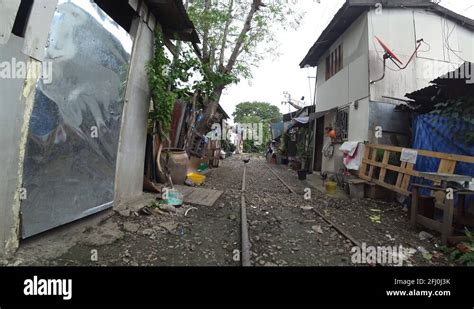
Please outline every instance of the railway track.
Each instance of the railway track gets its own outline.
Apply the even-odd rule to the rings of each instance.
[[[244,164],[244,169],[242,178],[241,201],[241,242],[242,246],[241,251],[241,264],[245,267],[252,266],[250,250],[251,249],[249,231],[249,221],[247,209],[246,193],[250,193],[247,189],[247,184],[249,177],[247,170],[248,169],[247,164]],[[312,210],[316,216],[322,219],[326,223],[329,228],[333,230],[344,239],[348,240],[353,246],[361,246],[360,242],[345,231],[342,227],[331,220],[317,209],[312,208]],[[288,194],[295,196],[298,194],[296,192],[268,163],[264,163],[271,173],[278,181],[282,186],[288,190]],[[255,179],[258,181],[265,181],[262,176],[261,179]],[[259,191],[264,194],[269,194],[269,192]]]
[[[360,246],[360,242],[355,239],[349,234],[345,231],[337,224],[336,224],[325,216],[319,211],[313,207],[312,211],[321,218],[327,223],[335,230],[341,235],[348,240],[353,244],[356,246]],[[282,183],[291,193],[296,194],[296,192],[282,179],[270,165],[268,165],[268,167]]]

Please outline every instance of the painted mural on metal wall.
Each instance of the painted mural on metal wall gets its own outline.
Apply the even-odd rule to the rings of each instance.
[[[27,237],[100,211],[112,206],[114,190],[115,167],[126,83],[132,45],[132,40],[128,34],[93,3],[86,0],[59,1],[51,25],[45,60],[51,63],[52,76],[44,76],[38,80],[33,110],[30,122],[24,168],[24,187],[27,191],[27,197],[22,203],[22,236]]]

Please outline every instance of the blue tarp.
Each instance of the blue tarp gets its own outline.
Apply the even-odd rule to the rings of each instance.
[[[276,139],[280,137],[283,133],[284,129],[284,122],[281,122],[272,124],[271,123],[272,139]]]
[[[465,141],[465,136],[466,132],[474,132],[474,126],[461,120],[450,119],[431,114],[425,114],[417,117],[414,122],[414,139],[412,148],[439,152],[469,156],[474,156],[474,145],[467,145]],[[424,157],[419,156],[417,160],[416,167],[417,171],[430,172],[437,172],[440,159]],[[455,174],[474,176],[474,164],[458,162],[455,170]],[[419,178],[415,178],[412,183],[419,183],[422,181]],[[466,206],[474,198],[466,198]],[[432,184],[427,181],[422,182],[426,184]],[[426,192],[421,193],[426,194]]]

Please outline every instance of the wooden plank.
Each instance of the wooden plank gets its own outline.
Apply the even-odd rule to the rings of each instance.
[[[367,165],[371,166],[371,165],[389,170],[398,172],[402,174],[407,174],[414,177],[420,177],[420,172],[416,171],[415,170],[406,168],[406,164],[408,164],[405,162],[401,162],[405,164],[401,166],[405,166],[404,168],[393,165],[387,164],[382,164],[384,163],[369,160],[365,162],[367,163]]]
[[[444,211],[446,209],[446,205],[443,203],[435,202],[434,205],[435,208],[439,209]]]
[[[368,182],[362,179],[356,178],[358,179],[349,179],[346,181],[350,184],[364,184]]]
[[[401,153],[404,148],[386,145],[367,144],[359,173],[359,178],[373,182],[380,186],[407,196],[411,193],[407,190],[410,184],[411,177],[422,177],[421,172],[415,170],[413,163],[402,162],[400,166],[395,166],[388,163],[391,152]],[[420,156],[432,157],[442,159],[438,168],[438,173],[453,174],[458,161],[472,163],[474,163],[474,157],[442,153],[423,150],[416,150]],[[395,185],[385,183],[386,170],[398,172],[397,180]],[[384,150],[384,154],[382,162],[377,162],[376,159],[377,149]],[[373,180],[373,174],[376,167],[380,168],[380,173],[377,180]],[[367,171],[368,167],[368,175],[366,175]]]
[[[371,181],[376,184],[380,186],[395,192],[399,193],[403,195],[408,196],[411,194],[408,190],[397,187],[393,185],[382,182],[376,179],[372,179]]]
[[[441,240],[444,245],[448,244],[447,243],[448,237],[451,236],[452,232],[453,215],[454,209],[454,200],[452,199],[447,199],[446,201],[445,208],[443,214],[443,220],[441,232]]]
[[[411,212],[411,216],[410,221],[413,228],[417,227],[416,226],[416,221],[418,213],[418,193],[419,191],[417,187],[413,187],[412,193]]]
[[[468,182],[472,181],[472,177],[470,176],[451,174],[443,174],[428,172],[420,172],[420,177],[431,180],[437,182],[445,181],[446,182],[452,181],[463,182]]]
[[[380,171],[379,178],[380,181],[385,182],[385,177],[389,160],[390,155],[390,151],[385,151],[384,154],[382,162],[382,166]]]
[[[367,175],[359,175],[359,179],[360,178],[368,182],[372,181],[371,180]]]
[[[415,187],[428,189],[432,191],[443,191],[443,193],[446,189],[444,188],[431,186],[429,185],[418,184],[414,184],[411,186]]]
[[[404,173],[404,174],[401,186],[399,187],[403,190],[407,190],[408,186],[409,186],[411,177],[408,173]],[[407,167],[406,168],[407,172],[409,172],[413,171],[414,164],[412,163],[407,163]]]
[[[452,160],[450,160],[442,159],[439,165],[438,172],[439,173],[444,173],[453,174],[455,170],[457,162]]]
[[[416,219],[417,223],[432,230],[440,232],[442,231],[442,223],[438,221],[425,217],[421,215],[417,215]]]
[[[193,187],[177,185],[173,186],[182,194],[184,198],[188,197],[192,192],[193,191]]]
[[[467,156],[451,154],[436,152],[424,150],[412,149],[417,151],[419,155],[423,156],[436,158],[449,160],[461,162],[472,163],[474,164],[474,156]],[[368,147],[396,152],[400,152],[401,153],[404,148],[400,147],[391,146],[387,145],[382,145],[370,144],[365,146]]]
[[[365,176],[367,172],[367,162],[369,159],[370,147],[366,147],[364,154],[364,157],[361,166],[359,170],[359,177],[362,178],[361,176]]]
[[[465,215],[465,207],[466,201],[465,203],[466,197],[466,195],[460,195],[458,198],[457,215],[457,216],[459,219],[463,219]]]
[[[403,175],[404,175],[403,173],[399,173],[397,179],[396,183],[396,187],[400,187],[403,179]],[[406,168],[407,162],[401,162],[400,171],[402,170],[406,170]]]
[[[174,186],[179,192],[183,194],[183,199],[185,203],[193,204],[197,205],[206,206],[212,206],[223,193],[223,191],[207,189],[203,188],[178,185]]]
[[[369,170],[369,175],[368,173],[369,179],[372,179],[374,170],[374,165],[370,165]],[[376,149],[372,149],[371,154],[371,161],[376,161],[376,153],[377,153]]]
[[[10,37],[18,10],[20,5],[20,0],[0,0],[0,44],[4,44],[7,43]]]

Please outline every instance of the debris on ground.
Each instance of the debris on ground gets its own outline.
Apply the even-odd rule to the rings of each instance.
[[[404,265],[453,265],[446,256],[437,250],[436,243],[431,241],[433,235],[413,230],[405,212],[399,204],[365,199],[352,200],[335,198],[315,189],[310,200],[303,199],[308,183],[298,181],[296,172],[283,166],[272,166],[276,173],[290,185],[297,194],[292,194],[271,171],[262,157],[252,157],[247,164],[245,192],[251,249],[251,265],[264,267],[287,266],[337,266],[352,265],[353,242],[336,230],[333,225],[341,227],[354,239],[369,246],[403,247],[403,252],[393,253],[404,259]],[[187,187],[191,190],[199,189],[208,190],[216,199],[204,206],[195,205],[192,198],[177,207],[157,201],[135,212],[137,216],[130,216],[130,210],[112,216],[83,235],[78,237],[79,241],[54,258],[37,258],[31,261],[19,262],[29,265],[63,265],[166,266],[239,266],[241,261],[234,260],[235,250],[241,250],[240,204],[243,167],[242,156],[233,156],[221,162],[221,167],[207,170],[205,183],[199,188]],[[91,249],[98,249],[99,261],[90,261]],[[316,212],[323,214],[332,224],[322,219]],[[39,250],[35,256],[42,256]]]
[[[420,240],[431,240],[435,237],[434,236],[424,231],[421,231],[418,235]]]

